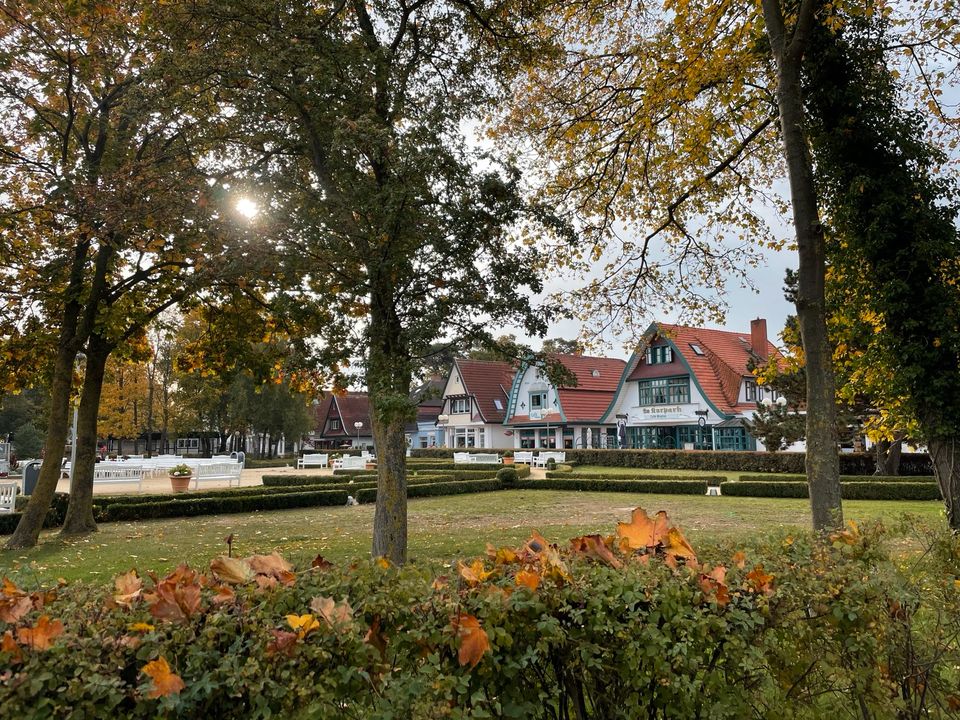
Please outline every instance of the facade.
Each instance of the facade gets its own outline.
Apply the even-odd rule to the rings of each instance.
[[[756,440],[748,433],[748,425],[757,403],[767,397],[775,401],[777,396],[758,386],[748,366],[751,360],[764,361],[778,352],[767,339],[766,320],[756,319],[751,322],[751,331],[746,334],[717,330],[654,323],[647,331],[644,342],[627,363],[613,401],[602,418],[602,423],[615,423],[619,447],[635,448],[757,450]]]
[[[437,375],[429,378],[411,394],[411,398],[417,405],[417,417],[415,422],[410,423],[405,427],[408,447],[421,449],[425,448],[440,447],[443,443],[443,431],[437,427],[437,418],[441,413],[444,402],[443,393],[446,382],[441,376]]]
[[[616,447],[616,423],[601,421],[613,399],[626,364],[623,360],[571,354],[553,356],[578,379],[575,387],[554,386],[540,367],[529,364],[522,365],[515,375],[511,386],[505,423],[513,432],[513,447],[518,448],[595,448]]]
[[[327,394],[315,407],[316,427],[310,438],[315,448],[373,448],[372,428],[368,395],[364,392],[348,392],[342,395]],[[361,423],[359,431],[355,423]]]
[[[438,415],[437,423],[443,434],[441,445],[452,448],[512,448],[514,444],[512,431],[502,425],[506,416],[509,393],[515,373],[513,366],[506,362],[465,359],[456,359],[444,386],[442,412]]]

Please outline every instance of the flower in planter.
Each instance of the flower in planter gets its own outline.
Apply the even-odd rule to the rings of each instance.
[[[175,477],[188,477],[192,475],[192,469],[189,465],[183,464],[179,464],[170,469],[169,475]]]

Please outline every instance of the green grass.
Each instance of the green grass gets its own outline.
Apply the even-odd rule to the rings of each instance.
[[[809,508],[806,499],[738,498],[554,491],[515,490],[498,492],[411,500],[409,507],[409,544],[412,562],[452,562],[455,558],[482,553],[488,541],[496,545],[516,545],[528,537],[530,530],[536,528],[551,540],[561,542],[583,533],[612,533],[617,520],[626,520],[632,507],[640,505],[651,511],[665,509],[693,543],[741,539],[751,534],[780,529],[806,529],[809,525]],[[369,506],[322,508],[164,520],[103,524],[95,535],[63,541],[53,532],[45,532],[38,547],[30,551],[0,551],[0,574],[11,574],[23,582],[59,578],[105,580],[134,566],[142,573],[152,570],[162,574],[184,560],[202,568],[213,556],[226,553],[225,536],[234,534],[234,554],[268,553],[274,550],[293,560],[304,562],[319,553],[335,561],[369,554],[374,508]],[[848,501],[843,504],[847,519],[882,519],[892,523],[906,512],[932,523],[942,523],[943,506],[940,502]]]

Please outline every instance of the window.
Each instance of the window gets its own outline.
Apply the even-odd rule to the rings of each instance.
[[[592,377],[596,378],[600,377],[600,371],[596,369],[592,370],[591,375]]]
[[[462,427],[454,429],[454,447],[459,448],[485,448],[485,432],[483,428],[465,428]]]
[[[531,393],[530,398],[530,407],[531,411],[542,410],[547,407],[547,392],[541,392],[539,393]]]
[[[493,402],[495,407],[498,411],[502,411],[504,409],[502,403],[500,399],[494,399]]]
[[[535,430],[529,429],[523,429],[519,431],[520,441],[520,447],[524,449],[531,449],[536,447],[536,434]]]
[[[687,376],[671,378],[660,378],[639,381],[639,404],[642,406],[664,404],[685,404],[690,402],[689,378]]]
[[[745,395],[747,401],[757,401],[757,383],[753,380],[745,380]]]
[[[705,355],[704,351],[698,344],[690,343],[691,348],[696,355],[701,356]]]
[[[657,364],[669,364],[673,360],[671,347],[666,345],[649,347],[646,352],[646,361],[648,365]]]
[[[450,400],[450,414],[462,414],[470,412],[470,398],[455,398]]]
[[[337,431],[341,430],[341,419],[329,419],[329,431]]]

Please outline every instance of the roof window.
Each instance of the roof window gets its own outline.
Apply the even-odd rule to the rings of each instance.
[[[593,369],[591,373],[592,377],[596,378],[600,376],[601,372],[597,369]]]
[[[691,348],[695,354],[701,356],[705,355],[704,351],[699,345],[694,343],[690,343]]]
[[[502,403],[500,399],[494,399],[493,402],[495,407],[498,411],[502,411],[504,409]]]

